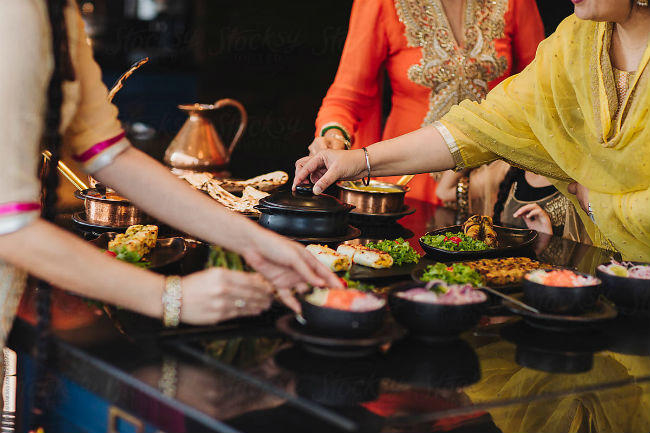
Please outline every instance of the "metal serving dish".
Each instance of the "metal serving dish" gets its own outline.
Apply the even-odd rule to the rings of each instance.
[[[343,202],[353,205],[357,209],[352,213],[365,214],[392,214],[404,211],[404,202],[405,194],[410,190],[409,186],[378,181],[372,179],[367,187],[360,181],[346,181],[338,182],[337,185],[340,188],[339,197]]]
[[[313,195],[312,185],[299,185],[296,191],[280,191],[261,199],[259,203],[255,208],[261,212],[259,222],[262,226],[281,234],[294,237],[332,237],[341,236],[347,233],[349,228],[348,224],[349,212],[355,207],[342,202],[336,198],[327,194]]]
[[[79,191],[75,191],[75,197],[84,200],[85,213],[87,222],[98,225],[116,227],[123,227],[138,224],[144,224],[151,220],[149,216],[135,206],[127,199],[110,192],[105,192],[96,188],[91,188]]]

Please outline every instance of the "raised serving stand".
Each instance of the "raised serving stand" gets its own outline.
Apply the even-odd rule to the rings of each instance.
[[[422,431],[444,426],[446,431],[506,432],[505,422],[521,431],[535,431],[536,424],[528,425],[526,419],[549,419],[561,401],[589,398],[600,412],[621,425],[650,410],[642,396],[650,393],[650,332],[647,317],[621,317],[607,323],[604,328],[572,333],[530,329],[521,319],[495,303],[476,327],[453,340],[414,340],[410,337],[359,358],[332,358],[308,352],[274,327],[275,321],[288,311],[277,305],[261,317],[237,320],[209,327],[185,327],[165,331],[157,321],[113,307],[110,318],[102,310],[61,290],[53,291],[53,342],[49,362],[49,402],[45,432],[285,432]],[[16,431],[27,431],[35,369],[34,352],[35,290],[28,288],[9,340],[9,347],[18,353]],[[595,266],[610,259],[607,251],[540,234],[528,252],[540,260],[593,273]],[[403,226],[369,231],[382,237],[410,235],[410,243],[421,252],[417,240],[423,233],[450,224],[442,220],[446,212],[424,203],[406,199],[417,212],[400,220]],[[186,257],[169,272],[187,273],[202,267],[202,244],[189,243]],[[535,415],[522,419],[524,413]]]

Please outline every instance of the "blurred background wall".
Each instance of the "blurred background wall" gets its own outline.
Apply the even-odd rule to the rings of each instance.
[[[294,160],[304,155],[314,133],[314,121],[323,96],[334,77],[345,38],[352,0],[287,0],[273,1],[247,0],[79,0],[80,5],[98,62],[102,68],[105,82],[109,87],[135,61],[147,56],[152,59],[130,78],[114,100],[131,139],[136,145],[156,158],[161,158],[167,146],[184,121],[186,116],[176,108],[177,104],[198,102],[209,103],[221,98],[234,98],[243,103],[249,113],[249,126],[233,155],[231,169],[236,177],[247,177],[282,168],[291,174]],[[548,33],[552,32],[560,21],[572,12],[572,4],[567,0],[537,0]],[[228,144],[238,124],[237,111],[226,108],[213,116],[220,135]],[[385,100],[390,91],[387,87]]]

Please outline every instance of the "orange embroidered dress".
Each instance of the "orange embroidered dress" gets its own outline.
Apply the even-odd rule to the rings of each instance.
[[[534,0],[467,0],[464,21],[464,45],[460,46],[456,43],[440,0],[354,0],[348,34],[336,77],[323,102],[316,121],[316,136],[326,125],[339,124],[354,140],[354,147],[366,146],[382,139],[389,139],[417,129],[437,120],[454,105],[465,99],[482,100],[489,90],[509,75],[520,72],[534,58],[537,45],[544,37],[543,25]],[[435,203],[435,182],[431,176],[423,173],[410,182],[410,197]],[[392,109],[381,132],[381,91],[382,85],[386,70],[392,91]]]

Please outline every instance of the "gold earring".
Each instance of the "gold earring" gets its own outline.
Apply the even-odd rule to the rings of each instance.
[[[648,4],[648,0],[637,0],[637,5],[643,7],[648,7],[649,3]]]

